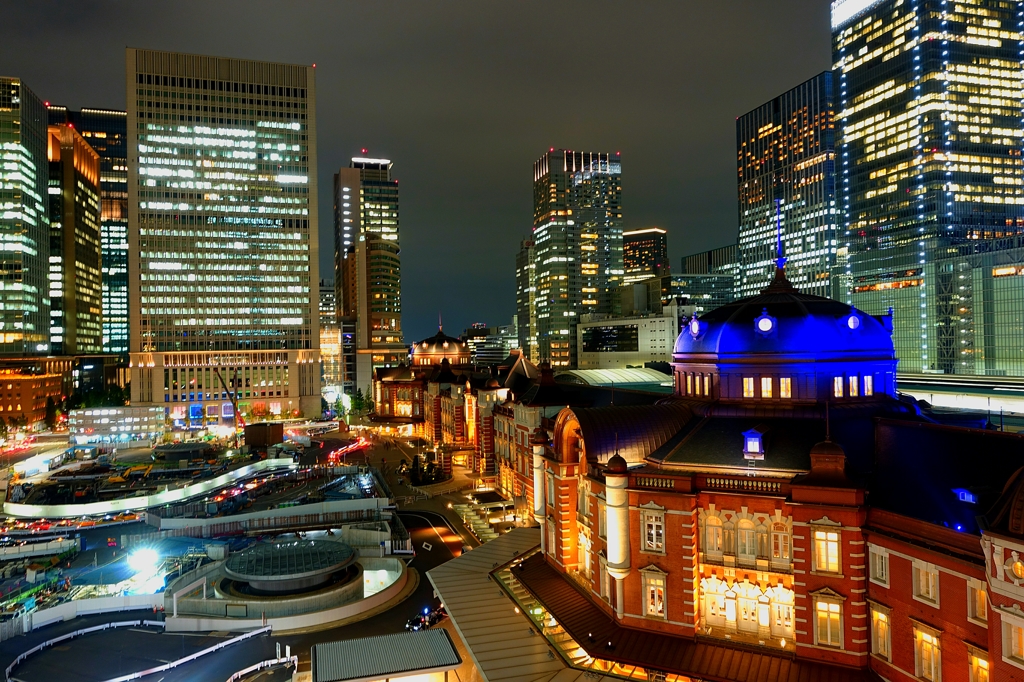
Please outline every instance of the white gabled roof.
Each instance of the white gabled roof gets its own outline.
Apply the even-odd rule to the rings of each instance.
[[[363,682],[372,680],[391,679],[455,669],[462,661],[446,631],[439,628],[318,644],[313,646],[313,682]]]
[[[538,528],[517,528],[428,572],[427,576],[445,607],[455,627],[483,678],[489,682],[512,680],[519,682],[569,682],[586,679],[594,682],[593,672],[569,668],[560,656],[554,653],[542,634],[538,632],[526,614],[515,612],[516,606],[497,583],[490,578],[491,571],[540,545],[540,533]]]

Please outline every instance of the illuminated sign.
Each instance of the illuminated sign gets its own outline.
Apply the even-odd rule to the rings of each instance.
[[[833,29],[847,22],[856,16],[881,2],[881,0],[834,0],[831,6],[831,25]]]

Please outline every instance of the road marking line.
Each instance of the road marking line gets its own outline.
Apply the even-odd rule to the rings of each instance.
[[[432,550],[432,546],[429,542],[425,542],[420,546],[426,551],[430,551]]]

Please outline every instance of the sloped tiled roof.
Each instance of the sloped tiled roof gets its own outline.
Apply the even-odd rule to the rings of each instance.
[[[617,452],[629,463],[639,463],[679,432],[692,420],[693,414],[685,404],[678,402],[671,402],[663,404],[623,406],[573,409],[573,413],[579,422],[588,461],[606,462]]]

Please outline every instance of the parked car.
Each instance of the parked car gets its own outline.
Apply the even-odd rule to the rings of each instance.
[[[447,615],[443,605],[431,611],[428,606],[424,608],[423,613],[415,616],[406,623],[406,630],[411,631],[418,631],[422,629],[426,629],[441,622]]]

